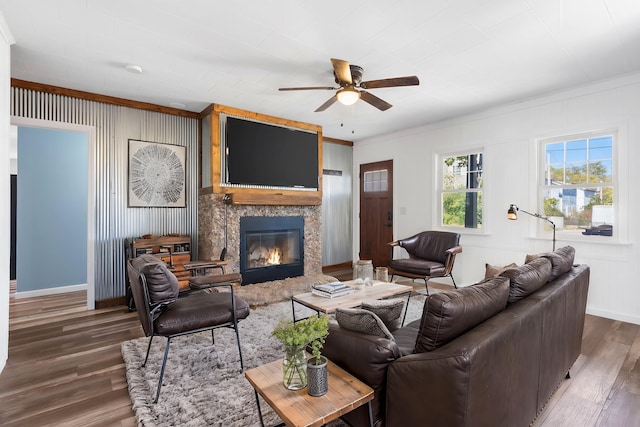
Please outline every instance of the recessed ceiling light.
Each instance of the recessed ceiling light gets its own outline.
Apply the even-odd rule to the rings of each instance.
[[[132,73],[137,74],[141,74],[143,71],[141,66],[134,64],[127,64],[125,67],[126,70]]]
[[[170,105],[171,107],[179,109],[185,109],[186,107],[186,105],[182,103],[178,102],[171,102]]]

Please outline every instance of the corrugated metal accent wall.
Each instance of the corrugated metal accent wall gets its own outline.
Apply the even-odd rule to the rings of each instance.
[[[353,147],[336,144],[325,141],[323,145],[323,190],[322,213],[322,266],[341,264],[352,260],[352,178]]]
[[[96,184],[95,217],[95,301],[125,296],[125,270],[124,239],[148,234],[161,235],[172,233],[192,235],[192,250],[197,252],[198,178],[198,148],[199,120],[92,101],[20,88],[11,88],[11,112],[12,116],[91,126],[95,128],[94,162],[89,166],[94,170]],[[128,139],[172,144],[186,147],[186,208],[127,208]],[[197,260],[197,253],[192,252],[192,257]]]

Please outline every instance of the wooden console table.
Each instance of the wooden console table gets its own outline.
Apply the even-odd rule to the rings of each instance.
[[[134,258],[144,254],[151,254],[163,260],[178,279],[181,291],[188,290],[189,286],[188,281],[191,276],[191,272],[184,268],[184,264],[191,261],[191,240],[189,235],[181,235],[179,236],[154,236],[147,238],[141,238],[129,239],[130,247],[128,251],[127,257]]]
[[[321,426],[357,408],[366,403],[368,407],[370,425],[373,426],[371,402],[374,396],[373,390],[368,386],[347,372],[330,361],[328,363],[328,391],[324,396],[314,397],[309,395],[306,388],[295,391],[286,389],[283,383],[282,368],[282,359],[245,371],[245,376],[254,389],[261,425],[264,427],[258,394],[270,405],[287,426],[314,426]]]

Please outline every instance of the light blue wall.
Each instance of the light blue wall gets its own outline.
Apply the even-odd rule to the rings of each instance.
[[[16,260],[17,291],[22,292],[87,283],[88,140],[86,134],[66,131],[39,128],[18,127],[17,235]]]

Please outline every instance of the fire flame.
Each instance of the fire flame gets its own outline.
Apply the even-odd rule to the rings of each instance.
[[[269,249],[269,255],[266,261],[267,264],[272,265],[279,265],[281,262],[281,253],[279,248]]]

